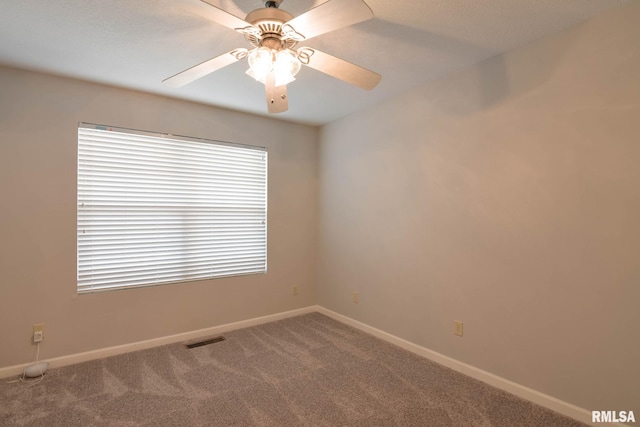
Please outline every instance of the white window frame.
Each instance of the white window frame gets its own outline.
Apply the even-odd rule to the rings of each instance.
[[[78,123],[77,239],[77,293],[84,293],[149,286],[240,275],[267,273],[267,148],[85,123]]]

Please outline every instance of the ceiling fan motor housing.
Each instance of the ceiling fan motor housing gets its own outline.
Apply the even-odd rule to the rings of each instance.
[[[295,17],[288,12],[274,7],[267,7],[265,8],[257,9],[251,12],[246,16],[245,20],[259,29],[261,33],[260,37],[250,34],[245,34],[246,39],[256,47],[265,46],[275,50],[291,48],[297,44],[297,41],[289,38],[284,38],[282,25]]]

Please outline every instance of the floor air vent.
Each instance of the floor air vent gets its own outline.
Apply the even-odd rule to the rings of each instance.
[[[188,344],[185,344],[185,348],[186,347],[190,349],[207,345],[220,342],[225,340],[226,339],[222,336],[221,336],[201,341]]]

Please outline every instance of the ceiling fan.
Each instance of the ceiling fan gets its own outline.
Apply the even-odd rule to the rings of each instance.
[[[209,6],[206,18],[243,34],[248,42],[253,45],[253,49],[238,48],[203,62],[164,80],[163,83],[173,87],[182,86],[247,57],[250,69],[245,73],[265,85],[268,113],[278,113],[288,110],[287,89],[286,85],[294,80],[302,64],[366,90],[372,90],[382,78],[379,74],[310,47],[301,47],[294,49],[298,43],[331,31],[373,18],[373,12],[363,0],[329,0],[296,17],[278,7],[283,0],[267,0],[264,8],[257,9],[249,13],[244,20],[217,7],[205,0],[200,0]]]

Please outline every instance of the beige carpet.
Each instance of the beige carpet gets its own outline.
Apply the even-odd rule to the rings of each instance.
[[[398,348],[317,313],[313,313],[289,319],[226,333],[225,341],[191,349],[175,344],[50,370],[41,383],[33,385],[1,383],[0,388],[0,426],[9,426],[356,426],[578,426],[582,424],[513,396]]]

